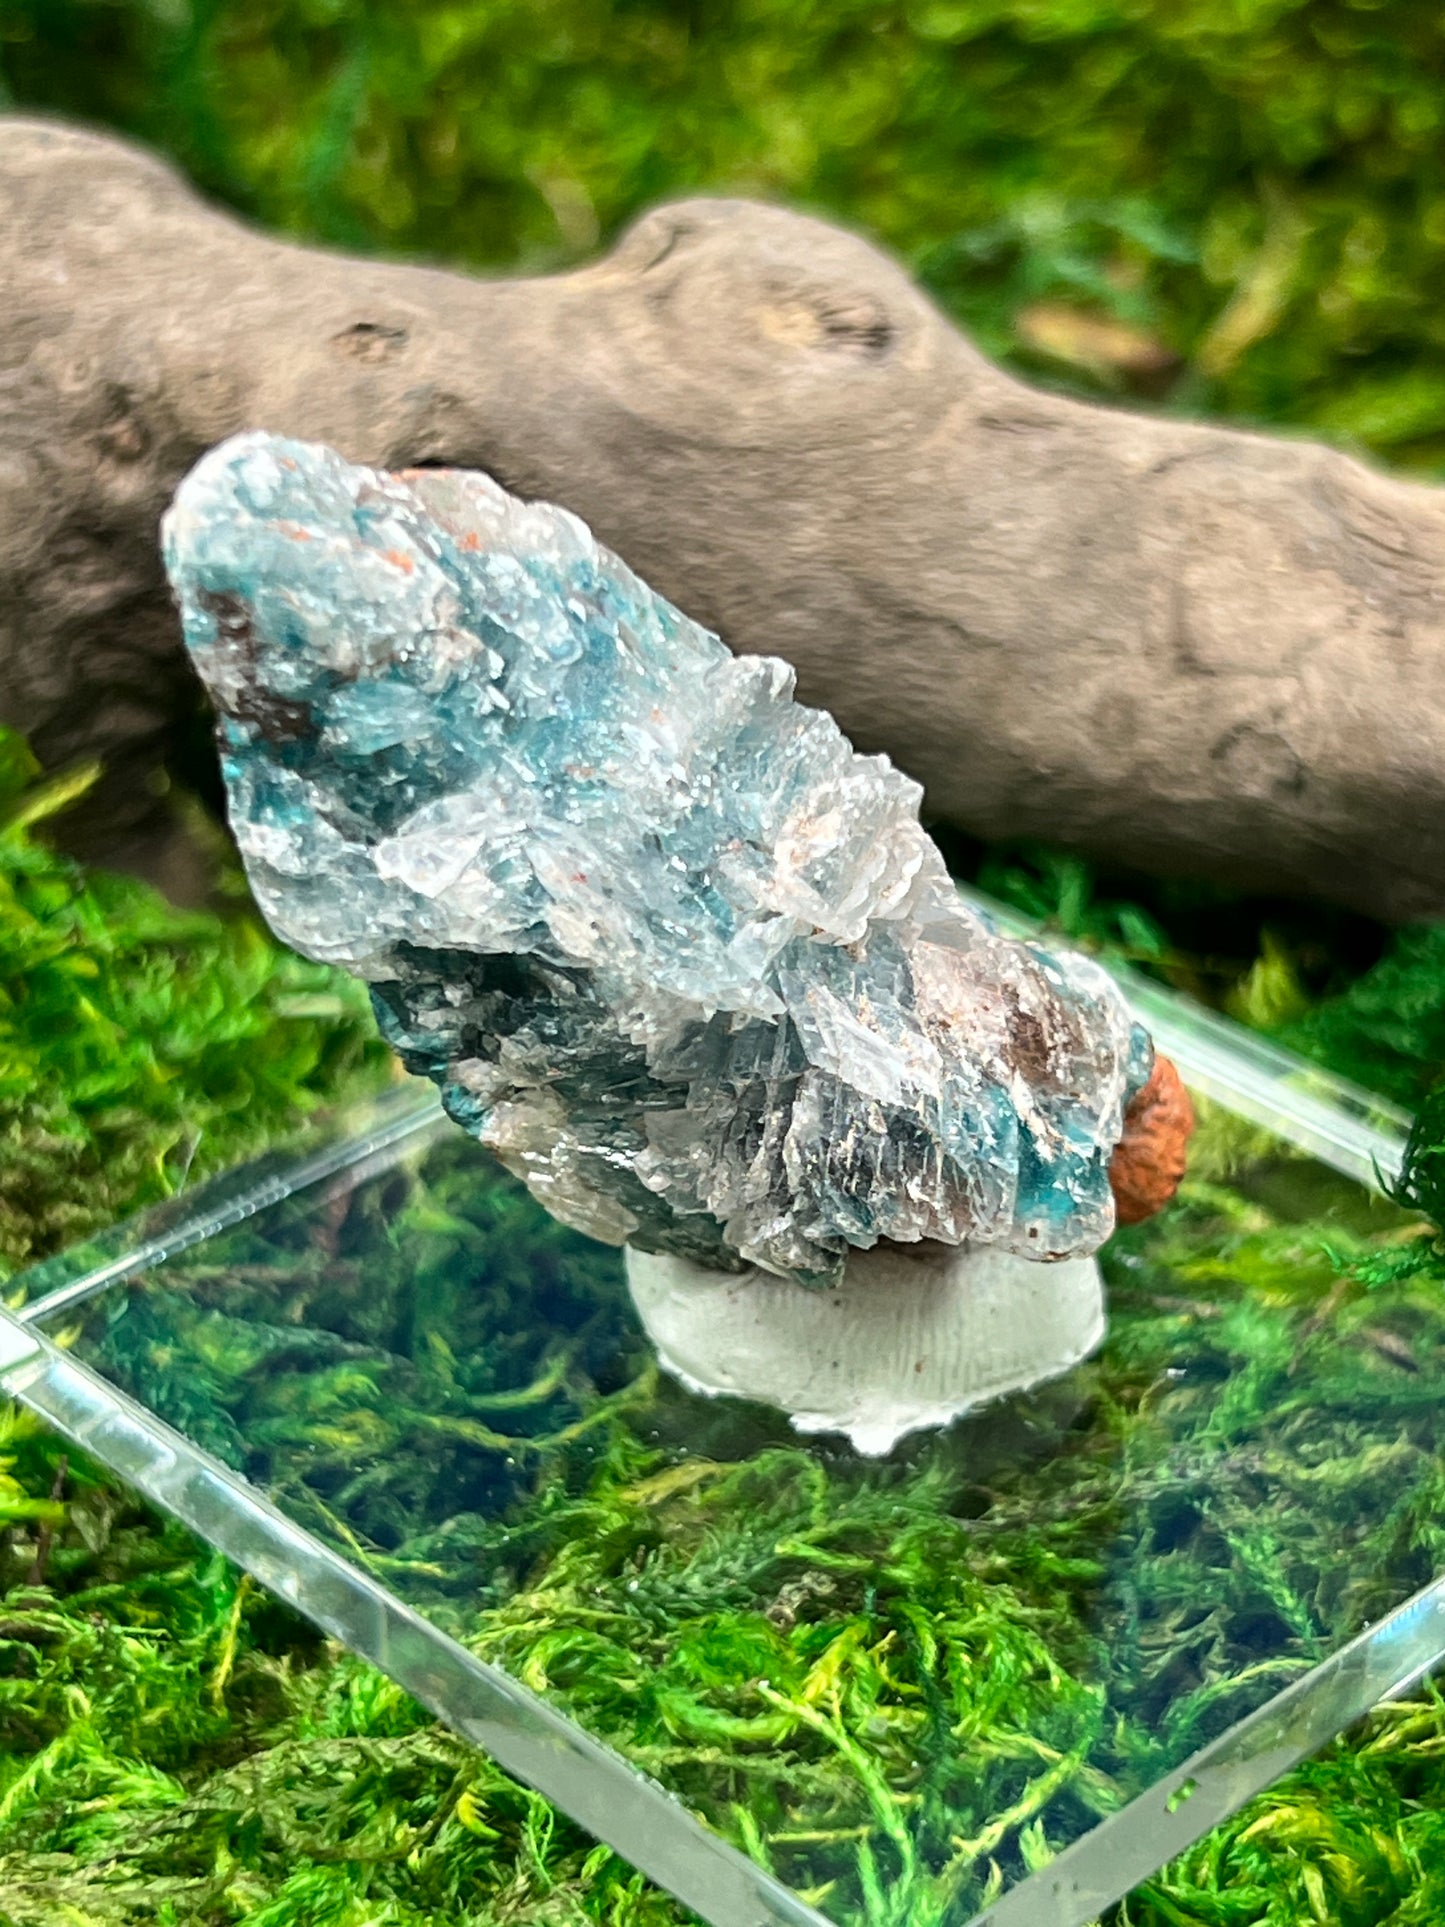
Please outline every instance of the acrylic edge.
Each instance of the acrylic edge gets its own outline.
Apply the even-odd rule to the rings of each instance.
[[[1402,1693],[1445,1660],[1445,1579],[1433,1581],[1086,1834],[967,1923],[967,1927],[1090,1927],[1102,1910],[1116,1902],[1379,1704]]]
[[[826,1917],[704,1825],[662,1787],[502,1671],[478,1659],[285,1516],[254,1487],[9,1312],[0,1309],[0,1387],[344,1645],[379,1667],[443,1722],[556,1804],[577,1823],[687,1905],[710,1927],[833,1927]]]
[[[35,1331],[36,1324],[329,1177],[367,1175],[394,1162],[444,1121],[438,1098],[423,1090],[388,1095],[366,1111],[367,1123],[276,1170],[268,1157],[117,1227],[107,1241],[115,1256],[65,1270],[65,1255],[10,1281],[10,1288],[60,1272],[59,1284],[13,1313],[0,1308],[0,1385],[353,1649],[383,1668],[434,1713],[543,1793],[717,1927],[830,1927],[825,1918],[699,1823],[657,1785],[496,1669],[488,1668],[290,1521],[247,1484]],[[1445,1581],[1442,1577],[1336,1652],[973,1919],[968,1927],[1081,1927],[1350,1724],[1445,1660]],[[1112,971],[1193,1088],[1269,1129],[1346,1176],[1375,1187],[1395,1176],[1410,1119],[1404,1112],[1125,968]],[[467,1727],[438,1695],[450,1664],[467,1691],[495,1695],[541,1719],[556,1749],[583,1748],[589,1761],[574,1792],[536,1775],[517,1754],[526,1737]],[[285,1549],[301,1551],[332,1583],[422,1650],[444,1652],[442,1672],[399,1668],[384,1631],[366,1643],[297,1588],[291,1567],[266,1563]],[[599,1768],[653,1805],[634,1851],[617,1838],[604,1801],[601,1820],[586,1817],[591,1789],[579,1783]],[[147,1445],[135,1462],[120,1463],[76,1430],[62,1392]],[[712,1863],[706,1878],[657,1870],[653,1828],[658,1818]],[[171,1489],[178,1470],[227,1490],[227,1502],[213,1517],[188,1506],[189,1488]],[[960,892],[1013,935],[1034,936],[1037,926],[976,892]],[[227,1529],[243,1515],[261,1536],[239,1545]],[[720,1902],[718,1856],[732,1876]]]
[[[324,1138],[318,1146],[285,1162],[274,1152],[234,1168],[119,1223],[106,1232],[12,1276],[4,1289],[25,1294],[22,1302],[9,1308],[22,1325],[41,1323],[330,1178],[346,1176],[353,1185],[397,1162],[412,1147],[447,1124],[438,1093],[423,1085],[394,1090],[371,1102],[363,1112],[368,1122],[360,1129]]]

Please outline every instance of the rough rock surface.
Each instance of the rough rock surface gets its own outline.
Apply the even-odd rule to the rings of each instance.
[[[1145,1222],[1173,1198],[1185,1173],[1187,1148],[1196,1123],[1192,1102],[1175,1066],[1166,1058],[1157,1055],[1148,1082],[1134,1094],[1126,1109],[1122,1138],[1111,1159],[1109,1174],[1120,1224]]]
[[[848,233],[785,211],[735,202],[685,202],[645,217],[595,267],[545,280],[490,281],[309,251],[255,233],[203,204],[169,169],[124,145],[52,123],[0,120],[0,713],[30,729],[49,761],[100,747],[118,766],[99,808],[113,831],[146,800],[117,750],[147,755],[191,700],[156,552],[157,520],[181,476],[205,448],[248,426],[315,438],[383,468],[438,462],[488,469],[513,490],[567,504],[664,593],[741,650],[778,652],[863,749],[887,749],[926,789],[931,812],[985,836],[1033,834],[1117,860],[1338,900],[1391,917],[1445,915],[1445,493],[1384,478],[1322,447],[1104,410],[1034,392],[989,366],[885,257]]]
[[[486,476],[443,470],[387,476],[314,445],[252,432],[213,450],[184,482],[165,524],[165,554],[192,653],[216,705],[233,826],[263,911],[285,941],[369,979],[385,1032],[413,1068],[434,1076],[453,1115],[489,1143],[557,1216],[603,1240],[820,1283],[838,1277],[849,1249],[928,1239],[1057,1259],[1095,1250],[1115,1221],[1108,1169],[1129,1099],[1150,1077],[1150,1043],[1097,963],[1004,939],[959,898],[917,815],[919,788],[882,758],[856,755],[831,717],[792,701],[792,672],[778,659],[738,656],[644,585],[567,511],[516,501]]]

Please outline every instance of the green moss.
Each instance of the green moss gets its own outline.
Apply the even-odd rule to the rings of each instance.
[[[1428,1472],[1445,1275],[1429,1240],[1281,1220],[1267,1195],[1236,1189],[1257,1150],[1211,1114],[1180,1209],[1116,1248],[1114,1351],[1089,1427],[1062,1440],[1046,1400],[1023,1416],[1045,1441],[1053,1525],[1040,1521],[1036,1454],[980,1478],[972,1436],[926,1445],[894,1476],[819,1464],[765,1422],[744,1437],[697,1437],[698,1417],[616,1347],[611,1256],[578,1267],[570,1239],[454,1151],[422,1188],[356,1198],[331,1247],[311,1248],[299,1221],[227,1256],[257,1266],[251,1305],[192,1267],[193,1296],[129,1300],[111,1362],[177,1423],[298,1505],[313,1525],[489,1653],[566,1699],[791,1875],[825,1855],[830,1897],[913,1927],[987,1891],[993,1870],[1037,1863],[1078,1815],[1116,1805],[1162,1748],[1174,1759],[1440,1562],[1438,1507]],[[432,1726],[375,1676],[332,1655],[180,1535],[156,1525],[20,1420],[0,1504],[4,1629],[18,1684],[0,1728],[0,1918],[49,1923],[63,1908],[108,1927],[159,1917],[189,1927],[220,1921],[524,1920],[673,1921],[682,1913]],[[83,1146],[88,1086],[71,1064],[100,1065],[98,1114],[163,1026],[80,1023],[50,975],[78,932],[98,963],[86,994],[111,1019],[133,993],[125,960],[161,957],[183,1037],[163,1107],[131,1120],[136,1142],[170,1145],[187,1103],[214,1103],[213,1063],[234,1063],[227,923],[180,916],[137,887],[85,874],[47,854],[27,828],[44,804],[14,751],[11,886],[31,914],[10,952],[11,1026],[38,1063],[62,1042]],[[1444,1800],[1429,1778],[1431,1701],[1411,1726],[1383,1715],[1367,1753],[1337,1750],[1130,1902],[1134,1921],[1322,1918],[1375,1919],[1403,1893],[1431,1894],[1428,1851]],[[1248,1489],[1170,1465],[1144,1394],[1200,1362],[1200,1437],[1227,1444],[1270,1421],[1284,1427],[1272,1473],[1297,1492],[1287,1534],[1262,1532]],[[1099,1545],[1118,1524],[1121,1458],[1168,1560],[1138,1562],[1138,1639],[1119,1648],[1144,1709],[1133,1724],[1104,1726],[1087,1604],[1106,1577]],[[247,1020],[297,1074],[270,1087],[268,1136],[325,1088],[325,1039],[339,1075],[366,1057],[355,1020],[327,1019],[298,1058],[262,998]],[[1176,1702],[1167,1686],[1172,1621],[1198,1607],[1191,1558],[1215,1575],[1197,1691]],[[1282,1671],[1259,1670],[1242,1700],[1231,1682],[1260,1626],[1283,1627]],[[1074,914],[1126,939],[1131,929],[1076,869]],[[262,987],[306,970],[251,929]],[[1390,1592],[1338,1584],[1342,1534]],[[441,1582],[441,1532],[450,1564],[464,1537],[486,1585]],[[132,1196],[165,1188],[154,1156],[129,1166]],[[991,1764],[961,1766],[954,1733],[986,1738]],[[1395,1446],[1360,1444],[1367,1402]],[[539,1352],[533,1306],[541,1291],[550,1335]],[[1311,1323],[1323,1295],[1335,1306],[1327,1330]],[[675,1461],[682,1436],[708,1457]],[[233,1157],[249,1123],[214,1151]]]
[[[1341,994],[1325,1001],[1283,1027],[1283,1040],[1365,1085],[1413,1106],[1445,1074],[1445,927],[1423,926],[1397,933],[1381,961]]]
[[[85,789],[94,773],[81,771],[42,782],[21,740],[0,730],[0,1267],[9,1270],[271,1142],[324,1099],[387,1075],[360,986],[280,950],[248,909],[227,916],[179,911],[137,880],[82,869],[52,851],[33,831]]]
[[[607,1927],[661,1927],[685,1916],[455,1737],[436,1727],[390,1682],[316,1638],[219,1559],[116,1493],[28,1419],[12,1415],[0,1425],[0,1572],[5,1602],[0,1628],[0,1918],[10,1927],[213,1927],[435,1927],[435,1923],[607,1923]],[[29,1490],[60,1492],[48,1544],[23,1512]]]
[[[969,1428],[875,1474],[800,1452],[772,1420],[708,1421],[617,1341],[615,1257],[583,1248],[457,1147],[435,1154],[420,1186],[402,1175],[358,1194],[317,1246],[298,1212],[234,1234],[222,1293],[211,1253],[189,1262],[189,1292],[116,1300],[106,1354],[138,1392],[475,1645],[574,1706],[790,1876],[822,1878],[831,1900],[915,1927],[987,1892],[994,1871],[1037,1863],[1083,1817],[1117,1804],[1159,1758],[1176,1759],[1439,1562],[1429,1437],[1445,1343],[1444,1270],[1430,1241],[1346,1221],[1292,1223],[1252,1177],[1260,1149],[1210,1113],[1183,1204],[1115,1248],[1113,1362],[1094,1382],[1088,1424],[1040,1399],[1019,1416],[1034,1451],[1002,1443],[989,1469]],[[0,1498],[0,1581],[17,1688],[0,1723],[0,1918],[136,1923],[162,1904],[173,1922],[462,1919],[677,1921],[677,1910],[418,1715],[391,1687],[334,1654],[179,1534],[157,1526],[24,1421],[12,1421]],[[1267,1880],[1270,1908],[1321,1892],[1405,1893],[1436,1822],[1422,1724],[1388,1726],[1367,1755],[1338,1751],[1132,1902],[1134,1919],[1241,1920]],[[230,957],[222,918],[193,919],[47,855],[22,821],[41,804],[15,762],[14,886],[62,875],[66,913],[115,978],[143,934],[171,958],[195,1049],[177,1054],[177,1081],[205,1095],[208,1042],[225,1043],[234,1000],[206,993]],[[1263,1531],[1249,1487],[1187,1458],[1259,1433],[1277,1427],[1272,1475],[1296,1493],[1287,1533]],[[6,977],[15,1010],[51,1011],[56,948],[32,936]],[[1180,1699],[1168,1680],[1178,1614],[1198,1613],[1200,1569],[1214,1588],[1193,1691]],[[1138,1634],[1101,1655],[1090,1603],[1130,1571]],[[271,1135],[325,1086],[314,1056],[277,1058],[304,1067],[262,1128]],[[1100,1720],[1104,1665],[1127,1671],[1137,1713],[1122,1724]],[[1124,1515],[1169,1557],[1117,1560]],[[1278,1653],[1239,1688],[1240,1653],[1264,1637]],[[354,1066],[362,1029],[344,1024],[333,1063]],[[306,969],[251,932],[272,974]],[[1169,1421],[1161,1431],[1157,1390],[1182,1372]],[[1328,1803],[1347,1778],[1359,1812],[1341,1818]],[[140,930],[94,908],[142,904]],[[183,1107],[170,1101],[153,1124],[165,1144]],[[1323,1844],[1312,1862],[1291,1857],[1312,1826]],[[1075,872],[1076,917],[1101,899]],[[1174,1419],[1198,1430],[1181,1466]],[[160,1189],[153,1159],[131,1184]],[[1399,1795],[1392,1765],[1425,1790]],[[281,1028],[261,1004],[256,1035]]]
[[[944,1927],[1186,1756],[1428,1577],[1445,1547],[1433,1426],[1445,1389],[1445,1266],[1409,1220],[1332,1179],[1306,1188],[1302,1168],[1210,1115],[1181,1202],[1111,1247],[1111,1337],[1102,1361],[1065,1382],[872,1467],[839,1450],[802,1450],[776,1415],[693,1400],[659,1378],[621,1301],[618,1258],[565,1231],[458,1138],[318,1212],[292,1203],[94,1308],[71,1338],[127,1388],[277,1496],[289,1511],[468,1644],[556,1698],[842,1919],[883,1927]]]

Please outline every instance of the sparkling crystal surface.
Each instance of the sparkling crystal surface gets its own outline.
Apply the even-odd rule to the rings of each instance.
[[[317,446],[250,433],[211,451],[184,482],[165,523],[165,554],[193,657],[216,704],[233,827],[261,908],[284,941],[368,979],[384,1031],[412,1068],[434,1077],[453,1116],[488,1143],[559,1218],[601,1239],[826,1283],[852,1248],[888,1239],[991,1243],[1043,1259],[1094,1250],[1114,1223],[1107,1171],[1127,1099],[1147,1078],[1151,1047],[1093,961],[1004,939],[960,900],[918,818],[919,788],[882,758],[856,754],[830,717],[793,701],[791,669],[773,658],[739,657],[651,590],[565,510],[515,500],[485,476],[459,471],[372,472]]]

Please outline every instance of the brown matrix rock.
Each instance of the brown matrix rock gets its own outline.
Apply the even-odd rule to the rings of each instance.
[[[1119,1224],[1130,1225],[1148,1220],[1174,1197],[1185,1174],[1188,1144],[1196,1124],[1192,1102],[1175,1066],[1167,1057],[1158,1056],[1148,1081],[1125,1112],[1123,1136],[1110,1161],[1109,1174]]]

